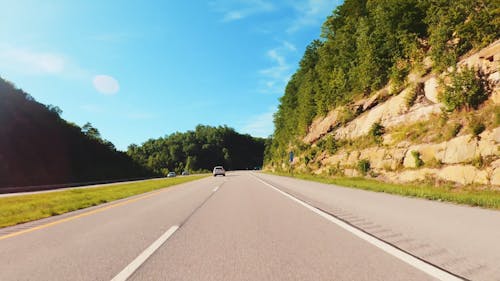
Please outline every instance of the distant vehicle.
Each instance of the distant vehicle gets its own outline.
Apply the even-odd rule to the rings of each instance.
[[[183,176],[191,174],[188,172],[190,171],[183,171],[182,174]]]
[[[214,177],[218,175],[226,176],[225,175],[225,171],[223,167],[221,166],[217,166],[215,167],[214,167],[213,171],[213,175]]]
[[[169,172],[167,175],[168,178],[175,177],[176,177],[176,173],[174,172]]]

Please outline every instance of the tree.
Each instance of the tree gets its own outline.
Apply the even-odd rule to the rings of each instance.
[[[274,118],[275,129],[271,142],[266,148],[266,161],[280,167],[286,160],[286,154],[290,147],[300,147],[305,145],[300,142],[317,116],[325,115],[334,108],[348,104],[361,95],[368,95],[384,87],[391,80],[396,89],[403,85],[410,71],[420,66],[425,56],[430,55],[434,62],[433,71],[440,71],[456,63],[458,58],[466,53],[489,44],[500,37],[500,2],[492,0],[381,0],[374,1],[359,0],[345,0],[343,4],[338,6],[322,25],[320,40],[313,40],[307,47],[296,71],[288,82]],[[475,83],[462,81],[468,90],[466,94],[460,92],[459,86],[449,90],[446,103],[468,104],[472,108],[477,107],[485,98]]]
[[[99,131],[97,128],[93,127],[91,123],[90,122],[86,122],[81,128],[83,133],[89,137],[97,140],[101,140],[101,136]]]
[[[487,79],[482,77],[481,73],[469,68],[464,68],[459,71],[456,70],[451,73],[451,83],[446,85],[445,85],[443,93],[439,95],[439,99],[443,102],[448,111],[452,111],[456,109],[460,109],[464,107],[468,110],[473,108],[476,109],[487,99],[491,90]]]
[[[49,104],[50,105],[46,105],[46,107],[49,111],[58,115],[59,116],[63,113],[62,109],[60,107]]]
[[[191,171],[210,170],[215,166],[222,165],[228,169],[245,169],[257,166],[262,166],[265,140],[260,138],[254,138],[248,135],[243,135],[226,126],[213,127],[201,125],[198,125],[194,131],[188,131],[184,133],[175,133],[162,138],[149,140],[140,146],[136,145],[129,146],[127,153],[136,161],[159,173],[166,171],[174,171],[179,173],[186,169]]]
[[[100,137],[99,131],[89,123],[83,129],[72,123],[62,119],[59,115],[63,112],[56,105],[44,105],[38,102],[22,90],[15,88],[13,84],[0,78],[0,188],[7,186],[29,186],[81,182],[127,179],[154,176],[153,172],[137,163],[124,153],[116,150],[111,142],[105,141],[96,141],[95,137]],[[131,146],[131,150],[139,150],[139,148]]]

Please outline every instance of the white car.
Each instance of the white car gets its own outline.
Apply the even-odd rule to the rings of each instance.
[[[214,167],[213,171],[213,175],[214,177],[218,175],[226,176],[225,175],[225,171],[223,167],[221,166],[217,166],[215,167]]]

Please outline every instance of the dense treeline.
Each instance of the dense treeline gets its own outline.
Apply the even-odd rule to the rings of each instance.
[[[481,48],[500,37],[500,2],[495,0],[382,0],[378,1],[356,0],[345,0],[322,25],[321,39],[313,41],[306,49],[298,69],[289,82],[274,118],[275,130],[271,146],[266,148],[266,162],[274,161],[283,162],[291,146],[300,145],[299,137],[305,135],[309,126],[314,118],[325,114],[335,107],[347,104],[357,98],[365,96],[391,82],[394,92],[403,84],[410,70],[421,70],[424,57],[431,56],[433,63],[432,70],[438,72],[455,63],[459,57],[473,50]],[[350,120],[356,113],[347,111],[342,117],[346,121]]]
[[[233,129],[226,126],[213,127],[201,125],[198,125],[194,131],[188,131],[184,133],[175,133],[159,139],[151,139],[147,141],[140,146],[134,145],[130,145],[128,149],[128,153],[134,160],[151,169],[157,173],[166,174],[170,171],[174,171],[179,173],[185,170],[194,171],[210,170],[217,165],[222,165],[227,169],[251,169],[262,166],[265,140],[238,133]]]
[[[37,185],[133,178],[152,176],[152,172],[137,164],[125,153],[117,151],[111,143],[101,138],[98,130],[88,123],[81,128],[60,118],[61,110],[56,106],[50,105],[46,106],[37,102],[28,94],[21,90],[17,89],[10,83],[0,78],[0,188],[8,186],[16,186]]]

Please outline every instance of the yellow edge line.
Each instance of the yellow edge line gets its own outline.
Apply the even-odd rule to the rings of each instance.
[[[135,198],[126,200],[119,203],[114,204],[103,207],[90,211],[73,216],[62,219],[41,225],[31,228],[12,233],[6,235],[0,236],[0,240],[2,240],[13,237],[23,234],[46,228],[52,226],[66,222],[71,221],[75,219],[84,217],[101,212],[116,207],[125,205],[134,202],[153,196],[168,189],[163,189],[158,191],[154,191],[151,193]]]

